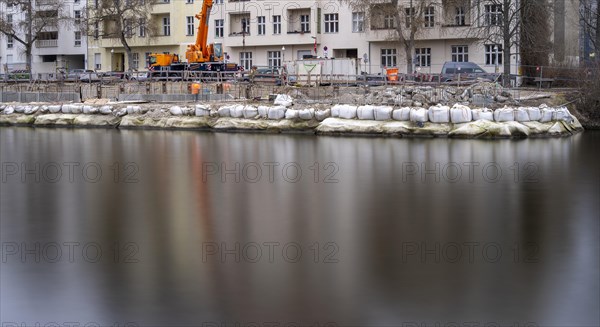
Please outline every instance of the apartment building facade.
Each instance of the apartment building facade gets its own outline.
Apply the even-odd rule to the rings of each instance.
[[[37,0],[32,2],[34,15],[47,15],[51,17],[61,17],[59,24],[49,24],[37,32],[37,38],[32,47],[32,65],[31,70],[35,78],[48,74],[52,75],[61,70],[81,69],[86,67],[87,45],[85,34],[77,28],[78,21],[85,11],[86,0]],[[3,73],[21,69],[26,69],[25,47],[12,37],[0,33],[0,47],[3,49],[0,58]],[[1,1],[0,6],[0,12],[4,21],[17,25],[23,23],[27,18],[26,14],[16,5],[11,5],[10,1]],[[18,35],[25,40],[24,31]]]
[[[357,58],[360,72],[377,73],[388,67],[398,67],[400,72],[406,72],[407,68],[404,46],[394,38],[394,24],[408,24],[390,17],[370,18],[372,13],[352,9],[345,2],[334,0],[298,1],[214,0],[209,20],[209,43],[222,43],[227,60],[236,62],[248,70],[251,66],[280,66],[286,62],[312,55],[337,58]],[[512,47],[510,58],[504,58],[501,44],[486,41],[485,36],[472,34],[472,26],[484,24],[500,25],[501,16],[497,5],[481,5],[478,10],[484,12],[476,17],[472,13],[472,0],[438,0],[424,11],[416,39],[413,56],[414,70],[426,73],[439,73],[445,61],[469,61],[477,63],[489,72],[500,71],[505,60],[510,60],[512,73],[516,73],[519,60],[518,49]],[[136,30],[129,42],[134,55],[133,68],[141,70],[147,68],[148,56],[152,53],[177,53],[184,59],[187,45],[194,43],[199,21],[193,16],[201,11],[203,0],[161,0],[153,7],[150,24],[156,27],[156,34],[152,36],[142,29]],[[88,68],[100,70],[127,70],[125,50],[117,38],[90,39]],[[407,8],[411,0],[399,0]]]

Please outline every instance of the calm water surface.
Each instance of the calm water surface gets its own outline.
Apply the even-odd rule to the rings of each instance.
[[[198,326],[432,326],[600,326],[599,306],[600,132],[587,132],[570,138],[486,141],[476,140],[352,138],[319,137],[299,135],[219,134],[195,132],[4,128],[0,128],[2,175],[0,205],[2,251],[0,319],[5,326],[66,324],[121,326],[193,325]]]

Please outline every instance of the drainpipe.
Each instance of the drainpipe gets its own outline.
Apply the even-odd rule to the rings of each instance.
[[[369,76],[371,73],[371,59],[372,61],[371,52],[371,41],[368,41],[368,54],[369,62],[366,64],[368,64],[369,72]]]

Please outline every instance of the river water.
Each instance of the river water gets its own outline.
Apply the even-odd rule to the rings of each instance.
[[[140,131],[89,129],[2,128],[0,132],[2,171],[0,214],[2,253],[0,319],[4,326],[161,326],[166,325],[229,326],[600,326],[600,241],[600,209],[599,132],[587,132],[569,138],[506,140],[408,139],[212,133],[177,131]]]

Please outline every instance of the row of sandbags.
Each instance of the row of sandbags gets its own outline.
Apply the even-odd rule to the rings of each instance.
[[[394,109],[390,106],[380,106],[366,105],[362,106],[344,105],[336,105],[332,107],[331,112],[332,117],[348,119],[373,120],[391,120],[421,122],[446,123],[463,123],[480,120],[486,120],[500,122],[515,121],[522,122],[535,121],[544,122],[564,120],[565,121],[572,121],[571,115],[566,107],[551,108],[544,105],[537,107],[506,107],[499,109],[493,110],[486,108],[472,109],[464,105],[456,104],[451,107],[438,104],[438,105],[427,108],[415,107],[405,107]]]

